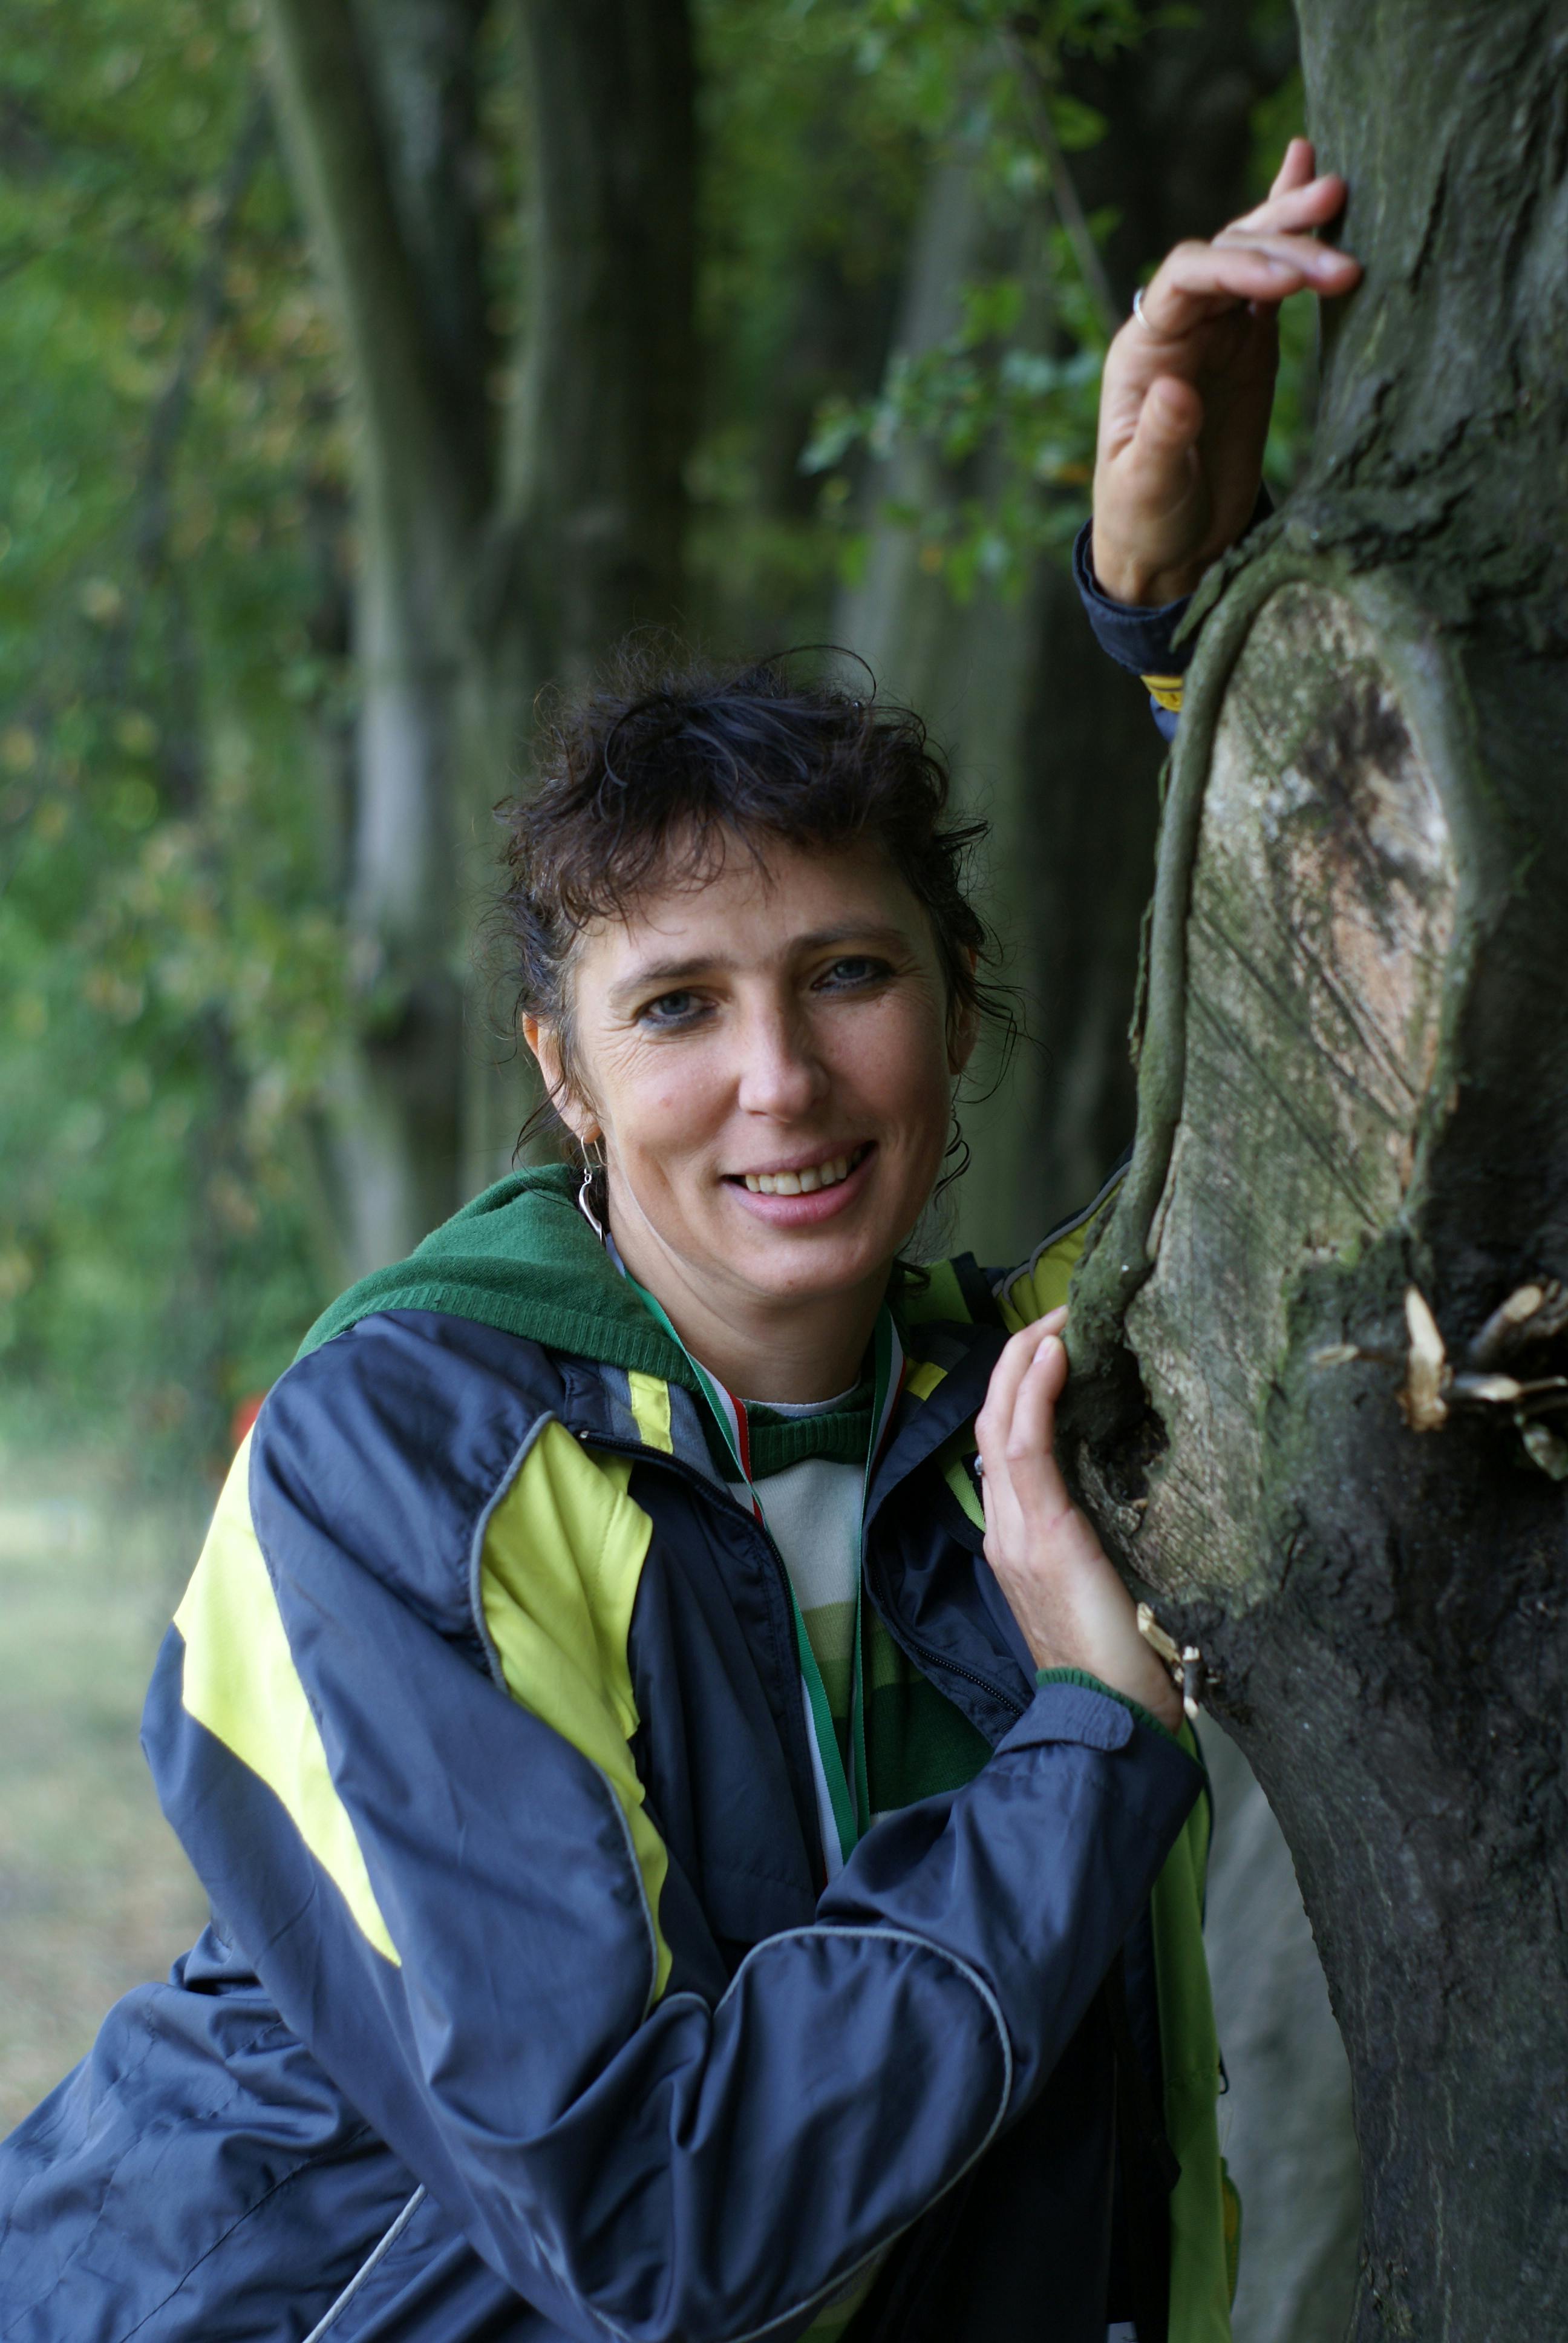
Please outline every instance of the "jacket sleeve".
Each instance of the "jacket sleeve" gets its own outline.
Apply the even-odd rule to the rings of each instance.
[[[1121,603],[1105,593],[1095,573],[1092,559],[1092,522],[1085,521],[1073,544],[1073,576],[1091,629],[1101,649],[1120,665],[1138,675],[1150,693],[1151,711],[1157,728],[1168,741],[1174,739],[1181,705],[1183,679],[1197,643],[1195,635],[1178,645],[1174,640],[1191,607],[1191,595],[1160,606],[1145,607]],[[1259,526],[1274,509],[1267,488],[1261,487],[1247,533]]]
[[[807,1926],[764,1940],[724,1986],[712,1948],[664,1942],[666,1927],[700,1928],[692,1896],[678,1893],[624,1750],[635,1725],[613,1658],[593,1655],[620,1603],[638,1511],[612,1479],[606,1509],[551,1552],[552,1522],[588,1502],[577,1473],[599,1469],[534,1402],[431,1359],[411,1320],[374,1322],[296,1368],[266,1403],[246,1466],[230,1484],[153,1688],[146,1738],[166,1805],[222,1914],[285,2017],[342,2090],[509,2284],[574,2334],[658,2343],[792,2332],[957,2179],[1042,2086],[1141,1906],[1200,1787],[1199,1768],[1115,1701],[1078,1685],[1047,1686],[970,1787],[893,1815],[870,1832]],[[526,1482],[541,1566],[523,1594],[540,1715],[486,1664],[484,1555],[502,1507],[543,1457],[549,1473]]]

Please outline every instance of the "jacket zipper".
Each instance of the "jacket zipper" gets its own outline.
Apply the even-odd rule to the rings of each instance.
[[[727,1488],[722,1491],[676,1455],[648,1448],[643,1444],[594,1433],[578,1433],[580,1442],[671,1471],[711,1502],[720,1495],[758,1535],[775,1565],[780,1587],[788,1594],[789,1583],[784,1561],[765,1525],[735,1500]],[[996,1679],[938,1652],[900,1624],[895,1624],[885,1604],[878,1604],[878,1610],[890,1634],[910,1659],[969,1682],[1001,1704],[1016,1717],[1025,1714],[1028,1705]]]
[[[975,1685],[1011,1712],[1016,1718],[1025,1714],[1029,1702],[1020,1700],[998,1680],[938,1651],[900,1623],[896,1625],[886,1604],[878,1602],[877,1608],[890,1634],[909,1657],[935,1670],[944,1671]]]

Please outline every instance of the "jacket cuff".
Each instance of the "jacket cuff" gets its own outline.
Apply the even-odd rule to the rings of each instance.
[[[1173,1758],[1181,1769],[1194,1763],[1181,1742],[1137,1703],[1114,1691],[1083,1671],[1066,1669],[1040,1672],[1033,1703],[999,1745],[996,1755],[1050,1743],[1070,1743],[1114,1754],[1137,1742],[1148,1753],[1151,1742],[1161,1745],[1161,1765]]]
[[[1084,522],[1074,541],[1072,559],[1074,578],[1091,628],[1100,646],[1117,663],[1140,675],[1161,674],[1180,675],[1190,662],[1193,646],[1186,642],[1176,651],[1171,639],[1190,608],[1191,595],[1154,607],[1121,603],[1105,593],[1092,568],[1092,519]]]
[[[1106,594],[1094,571],[1092,561],[1092,519],[1085,522],[1074,540],[1072,560],[1074,579],[1091,628],[1101,649],[1116,662],[1140,676],[1149,689],[1155,722],[1165,738],[1173,738],[1181,702],[1181,680],[1195,649],[1195,636],[1176,646],[1173,640],[1191,608],[1191,595],[1157,607],[1123,604]],[[1243,538],[1273,512],[1272,499],[1261,484]]]
[[[1039,1689],[1060,1684],[1078,1685],[1120,1704],[1127,1709],[1136,1721],[1179,1746],[1181,1741],[1149,1711],[1133,1698],[1106,1684],[1088,1672],[1070,1667],[1037,1671],[1036,1684]]]

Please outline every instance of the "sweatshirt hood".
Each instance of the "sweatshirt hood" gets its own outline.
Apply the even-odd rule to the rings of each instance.
[[[371,1314],[392,1311],[429,1311],[474,1320],[565,1353],[698,1389],[689,1363],[616,1269],[577,1204],[580,1175],[571,1166],[526,1168],[494,1183],[427,1236],[407,1259],[368,1274],[346,1292],[318,1318],[300,1346],[301,1357]]]
[[[428,1235],[407,1259],[367,1274],[331,1304],[307,1333],[297,1354],[302,1357],[369,1315],[390,1311],[421,1311],[465,1317],[538,1343],[551,1351],[662,1378],[696,1393],[700,1390],[690,1363],[620,1274],[578,1205],[581,1174],[571,1165],[529,1167],[495,1182]],[[930,1321],[972,1322],[974,1291],[986,1299],[989,1284],[967,1255],[958,1262],[937,1262],[913,1272],[896,1262],[889,1297],[902,1336]]]

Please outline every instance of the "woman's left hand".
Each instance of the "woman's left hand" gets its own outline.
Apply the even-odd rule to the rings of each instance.
[[[1060,1333],[1068,1312],[1060,1308],[1013,1336],[997,1363],[976,1427],[981,1462],[986,1528],[984,1550],[1039,1668],[1077,1667],[1141,1704],[1173,1732],[1182,1722],[1181,1700],[1166,1669],[1138,1629],[1135,1604],[1087,1519],[1071,1502],[1053,1452],[1055,1408],[1067,1381],[1068,1359]]]
[[[1247,528],[1257,498],[1277,367],[1277,314],[1282,300],[1302,289],[1330,297],[1350,292],[1362,275],[1355,257],[1320,238],[1344,208],[1346,183],[1334,175],[1317,176],[1312,143],[1293,138],[1267,200],[1208,242],[1191,239],[1171,252],[1143,291],[1140,315],[1124,324],[1108,350],[1102,382],[1093,502],[1092,559],[1104,591],[1127,604],[1159,605],[1191,592],[1205,571]]]

